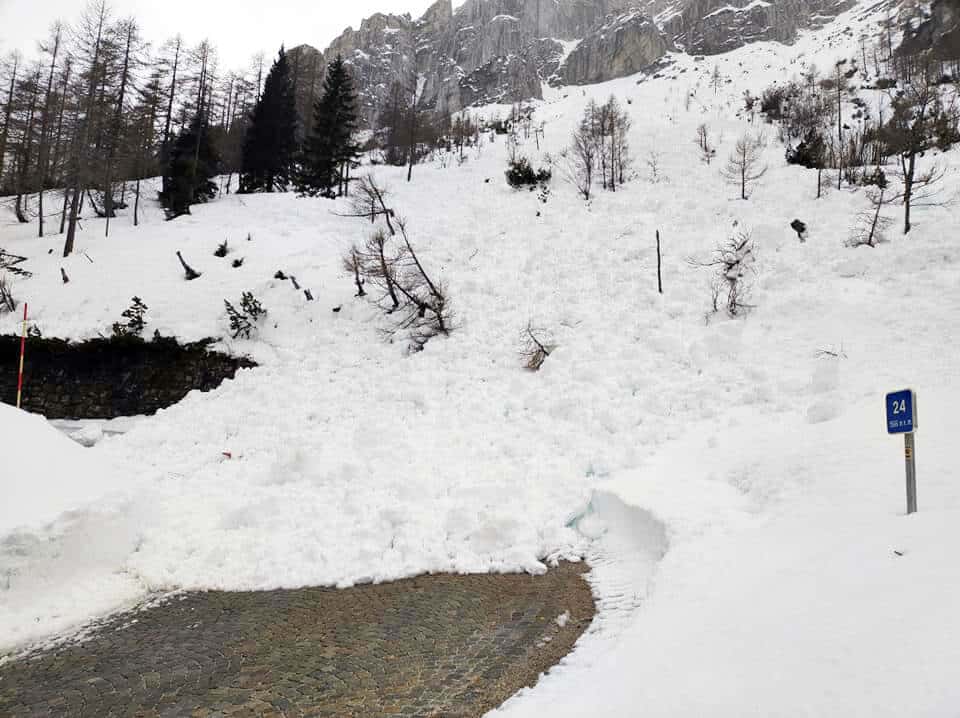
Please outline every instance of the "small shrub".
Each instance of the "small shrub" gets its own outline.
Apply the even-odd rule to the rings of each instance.
[[[17,302],[13,296],[9,281],[5,275],[0,277],[0,314],[7,312],[12,313],[17,309]]]
[[[127,321],[114,323],[112,329],[114,338],[127,337],[141,337],[146,323],[144,317],[149,308],[135,295],[132,299],[132,304],[120,315]]]
[[[873,186],[882,190],[887,188],[889,183],[885,174],[882,168],[878,167],[872,172],[864,172],[860,179],[860,184],[864,186]]]
[[[949,112],[938,112],[933,123],[933,129],[935,144],[938,149],[942,151],[947,151],[955,144],[960,142],[960,129],[958,129],[958,120],[957,116]]]
[[[790,95],[790,88],[787,86],[771,86],[763,91],[760,103],[760,109],[770,121],[778,121],[783,119],[783,105]]]
[[[875,247],[880,242],[886,240],[886,232],[892,224],[892,219],[883,216],[881,212],[886,203],[884,195],[886,185],[878,186],[878,189],[868,189],[866,195],[874,208],[862,211],[856,215],[854,224],[850,231],[850,235],[845,246],[852,247],[866,246]]]
[[[254,321],[258,321],[261,317],[266,315],[266,311],[258,300],[249,291],[242,294],[241,302],[241,306],[245,314],[251,317]]]
[[[506,174],[506,178],[509,185],[514,188],[518,188],[526,186],[530,187],[534,187],[539,184],[545,184],[549,182],[552,176],[550,170],[542,168],[535,171],[527,158],[521,157],[522,158],[510,161]]]
[[[821,134],[814,130],[809,133],[795,148],[788,148],[786,155],[787,164],[795,164],[807,168],[815,169],[823,167],[826,154],[826,145]]]
[[[755,271],[755,255],[753,241],[750,232],[741,230],[736,232],[723,243],[718,245],[711,259],[705,262],[689,260],[691,266],[714,269],[714,274],[710,281],[713,312],[718,311],[721,295],[726,292],[724,302],[727,313],[730,317],[735,317],[752,308],[747,302],[752,288],[749,278]]]
[[[227,256],[228,252],[228,243],[226,239],[223,243],[219,244],[217,249],[213,255],[219,258],[223,258]]]
[[[239,311],[229,300],[224,300],[224,302],[230,325],[230,329],[234,339],[241,337],[249,339],[255,334],[259,320],[267,314],[266,310],[251,292],[244,292],[241,298]]]
[[[547,338],[541,337],[545,330],[534,327],[531,321],[523,332],[521,354],[524,368],[531,371],[538,371],[555,348],[555,344]]]

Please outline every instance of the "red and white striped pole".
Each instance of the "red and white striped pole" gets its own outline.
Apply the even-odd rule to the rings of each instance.
[[[21,408],[21,402],[23,382],[23,377],[25,350],[25,343],[27,331],[27,314],[28,306],[25,302],[24,307],[23,327],[22,329],[20,358],[17,397],[17,409]]]

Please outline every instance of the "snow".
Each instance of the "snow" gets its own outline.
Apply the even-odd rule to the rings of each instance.
[[[531,137],[520,148],[538,167],[561,152],[587,101],[616,94],[632,114],[637,177],[615,194],[600,192],[586,205],[556,172],[549,199],[510,190],[502,179],[508,153],[502,138],[471,151],[468,162],[417,166],[410,185],[401,170],[376,167],[425,262],[448,286],[458,315],[454,333],[412,356],[382,336],[389,320],[355,294],[339,257],[371,227],[340,216],[347,204],[282,196],[226,196],[169,225],[153,210],[137,230],[121,217],[104,239],[98,220],[85,221],[75,257],[58,258],[59,238],[35,239],[32,228],[0,225],[0,247],[29,256],[34,277],[14,284],[45,336],[89,337],[107,331],[136,293],[149,307],[147,329],[189,340],[225,336],[224,301],[251,290],[270,311],[257,339],[220,341],[218,349],[249,354],[261,365],[219,388],[113,430],[82,425],[84,450],[28,417],[0,414],[38,461],[81,454],[104,484],[84,484],[83,504],[57,503],[28,483],[16,499],[42,522],[0,538],[0,649],[13,650],[159,591],[192,588],[236,589],[380,581],[431,571],[541,571],[555,558],[587,559],[599,614],[572,654],[531,689],[520,693],[493,716],[948,716],[956,714],[960,583],[960,480],[951,442],[959,430],[960,218],[955,208],[918,208],[909,239],[895,233],[877,248],[846,249],[848,227],[867,202],[861,190],[833,190],[817,201],[813,173],[783,164],[783,148],[768,127],[768,172],[746,203],[719,178],[719,167],[740,133],[761,128],[737,116],[745,89],[756,95],[771,83],[858,53],[855,38],[872,17],[859,7],[789,47],[763,42],[701,63],[679,54],[657,79],[564,89],[536,108],[546,131],[539,154]],[[710,312],[709,271],[689,266],[737,230],[751,230],[757,247],[752,312],[736,321]],[[883,394],[906,386],[917,390],[924,418],[917,436],[920,512],[905,517],[902,440],[884,434]],[[537,374],[521,369],[520,334],[529,321],[549,328],[557,347]],[[692,138],[703,121],[723,140],[713,166],[700,164]],[[656,292],[655,230],[663,237],[664,296]],[[953,151],[937,158],[947,164],[949,189],[960,189],[960,161]],[[272,275],[281,268],[317,296],[315,303]],[[185,283],[174,253],[178,249],[204,276]],[[643,157],[659,150],[661,182],[649,182]],[[809,225],[809,240],[801,245],[789,225],[797,217]],[[715,63],[729,82],[716,93],[709,81]],[[225,238],[233,252],[221,261],[211,255]],[[0,317],[0,332],[18,331],[15,317]],[[3,464],[4,496],[14,481]]]
[[[737,13],[744,12],[748,12],[756,8],[764,8],[768,7],[772,4],[763,0],[753,0],[746,5],[741,7],[731,6],[726,6],[719,8],[704,16],[704,19],[708,19],[715,16],[729,12]]]
[[[562,68],[568,59],[579,46],[582,42],[582,39],[572,40],[563,40],[554,38],[553,41],[561,46],[562,50],[558,63],[558,68]]]
[[[136,484],[137,472],[128,473],[93,455],[49,425],[43,418],[0,403],[0,433],[5,443],[0,485],[4,501],[0,502],[0,635],[5,645],[17,645],[75,627],[79,618],[93,616],[128,605],[142,594],[143,586],[117,570],[129,552],[137,518],[143,506],[131,507],[122,496]],[[91,498],[99,505],[90,507]]]
[[[2,488],[4,500],[0,506],[0,535],[44,526],[63,514],[84,506],[89,495],[97,496],[122,488],[125,479],[112,468],[99,462],[48,424],[43,417],[22,412],[5,404],[0,404],[0,435],[4,436],[3,479]]]

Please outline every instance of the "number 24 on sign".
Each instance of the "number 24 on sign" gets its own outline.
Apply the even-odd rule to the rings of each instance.
[[[886,398],[887,410],[887,427],[888,433],[913,433],[917,427],[915,412],[915,394],[909,389],[888,394]]]

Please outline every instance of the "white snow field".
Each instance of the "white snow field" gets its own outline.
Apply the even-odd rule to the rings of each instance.
[[[957,716],[960,711],[960,475],[954,442],[960,431],[960,214],[956,206],[917,209],[914,230],[871,249],[844,247],[855,214],[868,205],[862,190],[843,188],[816,200],[814,173],[785,165],[774,127],[767,126],[769,171],[747,202],[698,158],[693,135],[702,121],[722,135],[721,161],[749,122],[736,116],[744,92],[856,53],[857,33],[874,19],[858,8],[791,46],[761,43],[702,62],[681,55],[663,77],[552,92],[536,113],[547,124],[541,152],[530,137],[520,148],[538,166],[562,150],[588,99],[616,94],[632,114],[637,177],[615,194],[598,191],[588,206],[556,172],[547,203],[504,183],[507,149],[501,136],[462,166],[419,165],[409,186],[401,170],[376,167],[425,264],[448,284],[457,315],[456,331],[413,356],[382,335],[390,320],[355,293],[341,266],[342,253],[372,227],[340,215],[349,204],[284,196],[227,196],[169,224],[153,209],[139,229],[122,217],[104,239],[102,222],[86,220],[75,256],[59,259],[60,237],[38,239],[4,215],[0,246],[28,257],[33,277],[13,285],[45,336],[81,338],[107,332],[136,294],[149,306],[147,329],[186,340],[228,336],[222,301],[252,290],[270,312],[258,338],[222,341],[219,348],[251,355],[260,365],[208,394],[198,394],[81,452],[30,417],[0,411],[4,508],[0,542],[0,649],[12,653],[158,591],[207,588],[250,589],[387,580],[427,572],[541,571],[558,558],[587,558],[601,611],[566,661],[493,714],[500,716]],[[749,315],[736,319],[710,314],[709,270],[692,267],[735,230],[752,231],[758,259]],[[883,395],[908,386],[919,393],[919,513],[906,517],[902,439],[884,434]],[[521,369],[520,336],[529,320],[549,330],[558,347],[537,374]],[[665,293],[657,294],[654,231],[663,233]],[[923,160],[947,162],[949,192],[960,190],[956,151]],[[661,182],[650,183],[644,160],[651,148],[661,152]],[[174,253],[179,249],[203,277],[186,283]],[[272,278],[278,269],[295,276],[317,301]],[[716,61],[728,83],[716,94],[708,82]],[[803,245],[788,225],[797,217],[811,228]],[[17,318],[3,316],[0,333],[19,332]],[[212,255],[225,238],[232,252],[225,260]]]

